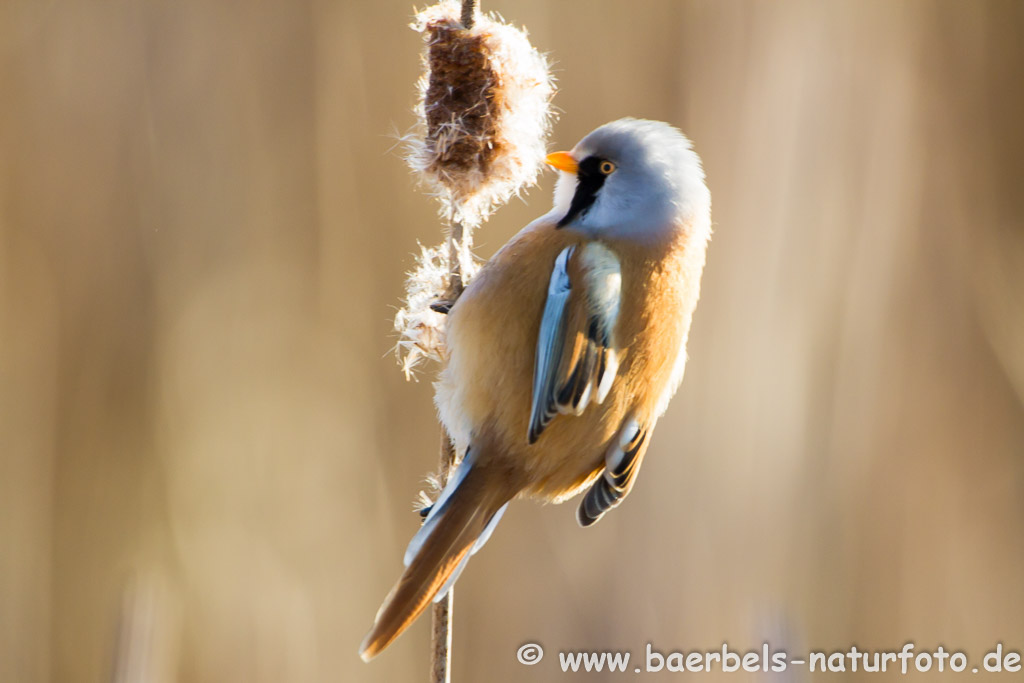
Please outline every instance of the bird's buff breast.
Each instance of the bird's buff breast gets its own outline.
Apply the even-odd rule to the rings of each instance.
[[[569,498],[601,471],[606,449],[628,414],[653,412],[684,341],[690,315],[683,315],[685,293],[675,286],[657,288],[668,298],[662,302],[651,296],[650,278],[662,275],[643,271],[663,260],[627,253],[623,263],[623,303],[616,334],[619,341],[630,345],[620,351],[620,374],[603,404],[592,403],[581,416],[557,416],[534,445],[528,444],[527,437],[537,337],[553,264],[563,248],[586,241],[582,235],[536,223],[522,231],[487,263],[453,307],[448,322],[449,361],[437,384],[435,400],[441,419],[461,454],[472,443],[479,465],[496,465],[530,485],[527,491],[553,501]]]

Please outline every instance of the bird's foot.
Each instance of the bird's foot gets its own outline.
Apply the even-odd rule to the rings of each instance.
[[[431,303],[429,307],[433,311],[443,314],[448,314],[454,304],[454,300],[444,299],[440,299]]]

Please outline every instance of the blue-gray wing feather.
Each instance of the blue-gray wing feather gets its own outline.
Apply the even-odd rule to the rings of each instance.
[[[613,336],[618,312],[621,281],[617,258],[605,247],[589,244],[579,249],[572,246],[565,248],[556,259],[551,276],[537,340],[528,441],[533,444],[558,413],[580,415],[592,400],[601,403],[609,392],[618,367]]]

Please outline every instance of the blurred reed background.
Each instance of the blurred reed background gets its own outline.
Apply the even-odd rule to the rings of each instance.
[[[401,551],[418,524],[410,503],[438,456],[429,376],[407,385],[392,356],[391,320],[417,241],[439,241],[434,204],[415,189],[394,145],[410,124],[420,47],[407,2],[5,1],[0,8],[0,681],[424,681],[427,675],[427,619],[369,666],[358,660],[356,646],[400,568]],[[998,641],[1024,648],[1024,4],[1020,2],[603,1],[484,0],[484,6],[528,27],[535,45],[550,52],[561,87],[552,148],[567,148],[596,125],[627,114],[667,120],[683,128],[704,158],[716,222],[683,388],[659,427],[638,486],[626,504],[589,532],[576,529],[572,508],[517,504],[458,585],[455,639],[455,681],[562,680],[553,653],[568,648],[752,648],[766,638],[779,647],[833,649],[947,646],[979,658]],[[549,206],[552,173],[522,202],[514,201],[477,234],[483,257]],[[526,670],[514,653],[526,641],[541,642],[552,658]]]

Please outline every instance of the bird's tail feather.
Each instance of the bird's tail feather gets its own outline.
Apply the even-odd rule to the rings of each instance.
[[[360,655],[366,662],[376,656],[392,642],[424,611],[431,601],[445,595],[470,557],[486,542],[512,495],[506,487],[487,481],[486,470],[473,467],[473,458],[469,453],[435,503],[423,526],[410,543],[406,555],[406,569],[385,600],[377,614],[374,625],[360,646]]]

